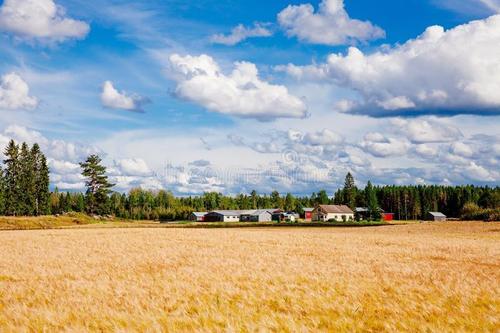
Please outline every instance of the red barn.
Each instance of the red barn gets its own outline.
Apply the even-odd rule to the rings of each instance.
[[[394,217],[394,213],[384,213],[386,212],[382,213],[382,219],[385,221],[393,221]]]

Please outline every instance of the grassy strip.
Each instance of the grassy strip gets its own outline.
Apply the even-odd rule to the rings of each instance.
[[[236,228],[269,227],[291,227],[289,228],[298,227],[364,227],[390,225],[386,223],[377,221],[373,222],[349,222],[343,223],[315,222],[309,223],[305,222],[293,223],[261,222],[232,222],[194,223],[179,222],[170,224],[166,223],[165,224],[171,227],[186,228]]]
[[[100,223],[102,222],[84,214],[67,214],[69,215],[57,216],[49,216],[27,217],[0,217],[0,230],[25,230],[48,229],[71,226],[77,226]]]

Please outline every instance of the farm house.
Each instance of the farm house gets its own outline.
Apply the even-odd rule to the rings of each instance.
[[[354,213],[348,206],[344,205],[320,205],[314,209],[312,213],[312,220],[317,221],[326,222],[331,220],[340,221],[354,221]]]

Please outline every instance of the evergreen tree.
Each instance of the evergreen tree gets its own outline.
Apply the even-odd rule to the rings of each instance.
[[[85,162],[80,163],[82,170],[82,174],[86,179],[86,185],[87,189],[86,194],[86,204],[87,212],[91,214],[106,214],[109,210],[108,203],[109,199],[108,195],[109,195],[114,184],[109,183],[106,173],[106,167],[100,164],[102,161],[100,157],[96,155],[90,155]]]
[[[28,146],[24,141],[21,146],[19,157],[19,162],[20,170],[19,179],[18,183],[20,192],[19,211],[20,215],[30,216],[35,213],[36,199],[35,169],[35,162]]]
[[[317,197],[317,203],[322,205],[326,205],[329,204],[330,200],[326,191],[324,190],[322,190],[318,192]]]
[[[0,165],[0,215],[5,215],[5,182],[4,173],[2,168]]]
[[[8,144],[4,153],[6,159],[4,160],[5,170],[5,215],[19,215],[20,211],[21,194],[19,184],[20,171],[19,154],[19,147],[15,144],[14,140],[10,140]]]
[[[36,206],[35,215],[45,215],[49,213],[50,208],[50,204],[49,200],[50,196],[50,181],[49,170],[46,157],[39,151],[38,145],[35,144],[32,149],[32,153],[35,157],[36,163],[35,184],[36,202]],[[38,151],[38,153],[34,154],[33,150],[36,152]]]
[[[344,194],[344,203],[348,206],[353,210],[355,209],[356,205],[356,194],[357,190],[355,184],[354,178],[350,172],[349,171],[345,178],[345,182],[343,190]]]
[[[372,220],[376,220],[380,218],[380,214],[378,202],[377,198],[376,193],[372,185],[371,181],[368,181],[367,185],[365,189],[365,201],[368,209],[369,217]]]

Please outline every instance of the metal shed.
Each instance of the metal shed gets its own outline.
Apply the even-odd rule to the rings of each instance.
[[[447,217],[443,213],[439,212],[429,212],[428,215],[428,220],[433,221],[446,221]]]

